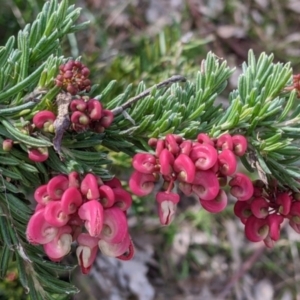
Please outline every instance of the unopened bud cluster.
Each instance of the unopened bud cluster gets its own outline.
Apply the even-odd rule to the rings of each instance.
[[[254,189],[253,197],[246,201],[237,201],[234,207],[234,214],[239,217],[242,223],[245,224],[245,234],[248,239],[253,242],[263,241],[267,247],[271,248],[280,237],[280,229],[281,225],[285,219],[289,220],[289,225],[298,233],[300,233],[300,195],[290,190],[282,191],[277,190],[274,186],[266,186],[262,181],[258,180],[253,183]]]
[[[155,149],[155,154],[145,153],[138,153],[133,157],[132,164],[135,171],[131,176],[129,181],[129,185],[133,193],[139,196],[144,196],[150,194],[153,190],[155,184],[161,176],[164,180],[163,187],[163,191],[156,193],[156,200],[158,204],[158,211],[160,222],[164,225],[169,225],[173,218],[180,198],[177,192],[172,192],[176,181],[179,189],[186,195],[190,195],[194,193],[198,198],[203,208],[210,212],[215,213],[222,211],[227,206],[227,196],[223,188],[227,185],[228,177],[230,178],[229,183],[231,194],[239,200],[244,201],[248,200],[252,197],[253,191],[253,186],[251,180],[244,174],[240,173],[236,173],[237,164],[237,160],[236,156],[243,156],[247,149],[247,141],[245,137],[241,135],[236,135],[224,134],[217,139],[212,139],[204,133],[200,133],[197,138],[197,141],[185,140],[181,137],[173,134],[169,134],[163,139],[149,139],[149,145]]]
[[[72,95],[75,95],[82,91],[86,91],[86,92],[90,91],[91,87],[91,82],[88,78],[90,71],[86,66],[79,61],[70,60],[65,64],[61,65],[59,68],[60,71],[55,80],[57,86],[62,87],[66,91]]]
[[[47,184],[42,185],[35,190],[34,197],[37,203],[35,211],[28,223],[26,233],[27,239],[31,244],[38,245],[43,245],[44,250],[49,259],[56,262],[61,261],[71,250],[71,244],[77,241],[77,246],[76,253],[81,270],[85,275],[89,272],[99,250],[105,255],[116,257],[123,260],[127,260],[132,258],[134,251],[132,241],[129,234],[126,216],[126,212],[133,202],[131,196],[127,191],[123,189],[119,180],[115,178],[109,181],[104,182],[98,177],[91,173],[86,174],[81,181],[79,174],[75,172],[71,172],[68,176],[64,175],[58,175],[49,180]]]

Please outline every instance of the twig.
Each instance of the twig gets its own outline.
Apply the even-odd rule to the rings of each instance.
[[[127,102],[120,106],[113,109],[112,112],[114,115],[114,116],[118,115],[128,108],[136,102],[145,97],[149,95],[153,89],[154,88],[161,88],[167,85],[178,82],[185,82],[186,80],[186,78],[180,75],[175,75],[171,77],[150,88],[146,90],[140,94],[134,97],[130,98]]]
[[[244,262],[240,268],[232,277],[223,290],[216,298],[219,299],[225,299],[227,295],[228,295],[235,284],[239,279],[243,277],[243,276],[253,265],[259,258],[263,253],[265,249],[264,245],[258,247],[252,255]]]
[[[69,111],[68,112],[69,105],[72,99],[72,98],[71,94],[67,93],[59,93],[56,98],[56,102],[58,107],[58,113],[56,119],[54,123],[55,132],[55,136],[53,140],[53,144],[55,151],[59,154],[61,159],[63,159],[62,155],[61,154],[61,143],[63,136],[65,132],[68,128],[70,124]]]

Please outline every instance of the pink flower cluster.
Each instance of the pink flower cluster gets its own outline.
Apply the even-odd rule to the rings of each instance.
[[[86,91],[86,92],[90,91],[91,86],[91,82],[88,78],[90,71],[86,66],[79,61],[70,60],[65,64],[61,65],[59,68],[60,71],[55,80],[57,86],[61,87],[68,92],[73,95],[77,94],[81,91]]]
[[[76,253],[81,270],[85,275],[89,272],[99,249],[103,254],[125,260],[131,259],[134,253],[133,245],[128,230],[128,226],[126,216],[126,212],[133,202],[131,196],[127,191],[123,189],[119,180],[115,178],[111,180],[104,182],[98,177],[91,173],[86,174],[81,181],[79,174],[75,172],[71,172],[68,176],[64,175],[58,175],[49,180],[47,184],[42,185],[35,190],[34,197],[37,203],[35,212],[31,217],[28,223],[26,233],[27,239],[31,244],[38,245],[43,245],[44,250],[49,259],[55,262],[61,261],[71,250],[71,244],[76,241],[77,245]]]
[[[291,191],[278,191],[275,187],[269,186],[267,187],[262,181],[258,180],[253,183],[254,190],[253,197],[246,201],[237,201],[234,207],[234,214],[239,217],[242,223],[245,224],[245,234],[248,239],[253,242],[263,241],[267,247],[272,248],[274,244],[280,237],[280,228],[282,223],[285,219],[289,220],[289,225],[298,233],[300,233],[300,199],[299,194]]]
[[[212,139],[204,133],[200,133],[197,138],[197,141],[185,140],[181,137],[173,134],[169,134],[163,139],[149,139],[149,145],[155,149],[155,154],[145,153],[138,153],[133,157],[132,164],[135,170],[131,176],[129,181],[129,185],[133,193],[139,196],[144,196],[150,194],[153,190],[155,184],[161,175],[164,180],[163,191],[156,193],[156,200],[158,204],[158,211],[160,222],[164,225],[170,224],[174,216],[177,204],[181,198],[176,192],[172,192],[175,182],[177,181],[179,189],[186,195],[196,194],[203,208],[210,212],[215,213],[222,211],[227,206],[227,196],[222,187],[227,185],[227,177],[230,176],[229,186],[231,186],[231,193],[239,200],[245,201],[251,198],[253,193],[253,188],[251,180],[245,175],[240,173],[235,174],[237,163],[236,156],[243,156],[247,148],[247,141],[243,135],[237,135],[223,134],[217,139]]]
[[[103,108],[101,102],[95,99],[87,99],[81,98],[72,100],[70,104],[71,122],[71,129],[77,131],[77,132],[89,129],[99,133],[104,131],[106,127],[107,129],[113,121],[113,113],[109,110]],[[54,127],[54,123],[56,119],[56,115],[52,111],[44,110],[35,114],[32,120],[32,125],[30,126],[30,130],[36,129],[41,130],[45,132],[54,133],[55,129]],[[49,156],[47,148],[28,148],[28,157],[33,161],[38,162],[42,162],[47,160]],[[3,144],[3,148],[8,149],[5,151],[10,151],[12,144],[8,139]]]
[[[114,116],[110,110],[104,109],[100,101],[94,99],[90,99],[86,101],[83,98],[71,100],[70,109],[72,113],[71,115],[72,129],[78,132],[90,129],[96,132],[100,133],[110,126],[113,121]]]

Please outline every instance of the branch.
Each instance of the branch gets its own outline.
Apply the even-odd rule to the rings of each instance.
[[[151,93],[154,88],[158,88],[158,89],[173,83],[180,82],[185,82],[186,80],[186,78],[180,75],[175,75],[171,77],[150,88],[146,90],[140,94],[134,97],[130,98],[127,102],[120,106],[113,109],[112,111],[114,115],[114,116],[118,115],[128,108],[136,102],[145,97],[151,94]]]

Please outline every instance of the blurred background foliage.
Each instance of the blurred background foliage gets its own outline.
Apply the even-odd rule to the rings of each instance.
[[[252,48],[256,54],[263,52],[274,52],[275,60],[284,62],[291,61],[295,73],[300,72],[300,35],[299,31],[300,7],[300,0],[243,0],[98,0],[72,0],[76,5],[83,8],[81,21],[90,20],[91,24],[87,30],[67,37],[64,42],[64,56],[81,57],[91,70],[91,80],[99,85],[94,93],[99,95],[111,80],[117,80],[112,97],[124,91],[125,87],[131,84],[136,86],[142,79],[148,87],[177,73],[188,77],[200,68],[201,61],[209,50],[228,61],[229,66],[237,68],[229,83],[228,90],[236,87],[237,77],[241,72],[241,63],[247,59],[248,50]],[[110,281],[119,292],[121,299],[210,299],[215,296],[219,299],[295,299],[300,296],[300,282],[299,237],[288,230],[283,230],[283,237],[273,250],[266,250],[260,245],[248,243],[244,238],[242,226],[232,213],[232,202],[222,214],[213,215],[201,210],[199,204],[192,198],[187,198],[180,202],[177,217],[169,227],[160,228],[153,199],[149,197],[141,199],[135,198],[134,205],[129,217],[132,235],[139,253],[151,253],[144,260],[140,258],[141,266],[146,267],[147,287],[155,291],[155,298],[147,297],[143,294],[129,288],[125,292],[116,279]],[[0,45],[4,45],[9,36],[14,35],[37,15],[44,3],[42,0],[0,0],[0,35]],[[99,277],[105,265],[102,261],[88,279],[83,279],[76,271],[73,275],[73,280],[82,291],[75,299],[104,299],[112,299],[112,289],[102,284]],[[27,299],[18,282],[16,270],[12,264],[10,273],[0,282],[0,299]],[[111,172],[126,181],[131,171],[128,155],[111,153],[111,157],[115,164]],[[219,100],[226,103],[226,96]]]

